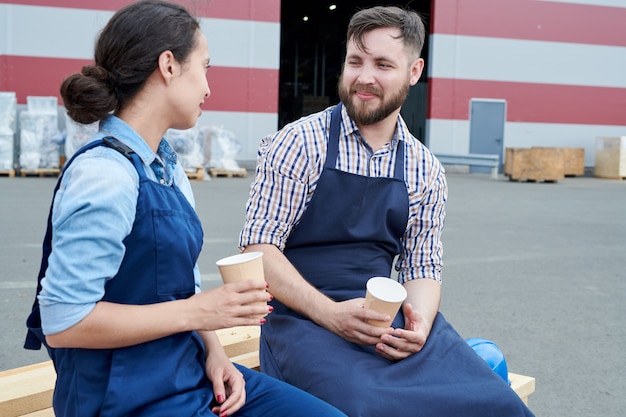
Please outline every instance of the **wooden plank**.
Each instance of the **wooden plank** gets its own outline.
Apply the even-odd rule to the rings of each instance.
[[[56,378],[56,374],[51,361],[41,363],[37,364],[1,372],[0,375],[0,415],[3,417],[15,417],[30,413],[50,407],[52,403],[52,396]]]
[[[528,398],[531,394],[535,392],[535,378],[509,372],[508,376],[511,383],[511,387],[524,402],[528,406]]]
[[[23,417],[55,417],[54,411],[52,407],[23,415]]]
[[[16,177],[15,176],[15,170],[11,170],[13,169],[9,170],[0,170],[0,176]]]

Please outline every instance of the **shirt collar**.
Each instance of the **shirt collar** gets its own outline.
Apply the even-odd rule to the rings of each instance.
[[[174,176],[173,174],[177,159],[176,153],[168,142],[163,137],[155,154],[146,142],[136,131],[120,118],[110,115],[100,123],[100,132],[101,137],[111,135],[124,143],[132,149],[140,158],[146,166],[150,166],[155,162],[161,165],[165,168],[165,182],[170,183]]]
[[[390,148],[393,149],[397,146],[397,144],[400,140],[405,141],[409,132],[407,127],[404,121],[400,115],[398,115],[395,132],[392,138]],[[345,135],[352,135],[356,134],[358,138],[363,138],[356,124],[347,113],[345,106],[342,106],[341,116],[344,128]]]

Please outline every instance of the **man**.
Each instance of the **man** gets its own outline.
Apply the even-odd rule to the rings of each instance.
[[[263,371],[321,397],[351,416],[527,416],[532,415],[502,379],[498,377],[439,314],[442,246],[440,239],[443,227],[447,186],[443,168],[430,152],[409,132],[399,113],[411,85],[417,84],[425,64],[420,55],[425,35],[424,25],[417,14],[394,7],[376,7],[355,13],[348,26],[346,58],[339,84],[340,104],[292,123],[261,142],[257,173],[248,201],[246,222],[240,237],[240,247],[246,251],[263,251],[266,279],[274,298],[274,312],[262,328],[261,363]],[[364,308],[365,282],[373,276],[390,276],[394,257],[399,279],[409,295],[390,328],[371,326],[367,320],[386,320],[386,315]]]

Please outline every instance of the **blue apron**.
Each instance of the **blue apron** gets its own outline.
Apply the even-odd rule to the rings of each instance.
[[[74,416],[78,417],[143,415],[156,416],[212,416],[209,405],[213,397],[212,387],[205,374],[203,344],[196,332],[184,332],[131,347],[116,349],[80,349],[70,348],[48,349],[58,375],[52,404],[57,416]],[[176,185],[169,187],[158,184],[147,177],[140,158],[122,143],[112,138],[106,138],[86,145],[74,157],[92,147],[105,145],[115,148],[131,160],[140,177],[135,221],[131,232],[124,240],[126,251],[120,268],[116,276],[106,283],[104,301],[116,303],[141,305],[187,298],[195,293],[193,269],[201,249],[203,237],[200,221],[192,207]],[[39,311],[36,300],[33,312],[28,320],[29,333],[25,347],[37,349],[44,340],[41,333]],[[50,252],[50,222],[45,240],[40,279],[47,266],[47,258]]]
[[[374,352],[374,346],[363,346],[349,342],[298,314],[275,299],[274,310],[262,328],[261,347],[261,366],[263,371],[313,394],[335,406],[351,417],[395,416],[474,417],[533,416],[518,397],[496,373],[476,354],[438,312],[429,339],[421,352],[397,362],[389,361]],[[365,282],[373,276],[390,276],[394,257],[401,252],[401,239],[408,221],[408,194],[404,179],[404,144],[399,141],[393,178],[364,177],[335,169],[341,121],[341,104],[332,113],[327,156],[315,193],[300,221],[287,241],[285,255],[307,281],[332,299],[339,301],[365,296]],[[401,312],[394,319],[393,327],[404,328],[404,318]]]

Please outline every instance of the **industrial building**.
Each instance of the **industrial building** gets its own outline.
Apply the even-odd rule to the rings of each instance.
[[[488,153],[503,156],[505,147],[568,147],[585,148],[585,165],[592,168],[597,137],[626,136],[626,3],[622,0],[417,0],[407,3],[426,19],[428,38],[423,54],[427,67],[418,85],[412,88],[402,113],[413,133],[436,153]],[[208,74],[212,95],[206,102],[199,124],[219,126],[232,132],[241,144],[238,161],[253,166],[259,139],[301,116],[337,102],[336,83],[343,59],[345,29],[350,15],[360,8],[380,4],[405,5],[396,1],[355,0],[317,1],[273,0],[176,0],[197,14],[209,43],[212,67]],[[62,79],[92,61],[94,39],[114,11],[131,1],[125,0],[15,0],[0,2],[0,91],[15,92],[19,109],[26,104],[26,96],[57,96]]]

